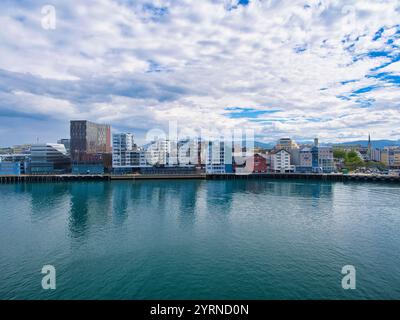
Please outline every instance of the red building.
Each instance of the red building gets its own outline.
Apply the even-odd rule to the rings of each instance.
[[[240,159],[239,163],[235,162],[234,167],[236,172],[236,168],[242,168],[246,167],[250,169],[254,173],[264,173],[268,172],[270,168],[270,164],[267,160],[267,158],[260,154],[257,153],[250,157]]]
[[[255,154],[252,158],[254,158],[254,166],[253,173],[264,173],[268,171],[268,168],[267,159],[263,156],[259,154]]]

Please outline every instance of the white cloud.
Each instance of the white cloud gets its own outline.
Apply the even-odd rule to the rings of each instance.
[[[21,73],[28,73],[51,82],[55,80],[74,80],[78,89],[85,90],[82,82],[92,84],[91,91],[81,94],[103,97],[103,101],[85,102],[72,98],[63,105],[55,102],[53,108],[47,108],[49,98],[43,98],[43,108],[32,109],[51,114],[57,110],[69,117],[86,116],[94,120],[111,122],[114,126],[150,129],[154,126],[166,126],[168,120],[178,120],[182,125],[195,128],[211,126],[222,129],[236,126],[252,127],[267,140],[289,135],[304,139],[317,135],[328,140],[362,137],[369,131],[376,131],[376,138],[383,138],[395,131],[399,112],[398,87],[387,83],[384,79],[366,77],[375,73],[370,70],[391,61],[391,56],[373,57],[367,54],[372,51],[395,51],[388,43],[389,38],[396,41],[399,7],[398,1],[378,1],[374,0],[352,1],[326,0],[292,1],[250,1],[249,5],[230,10],[227,1],[152,1],[153,7],[146,1],[122,1],[102,0],[81,2],[77,5],[63,1],[54,1],[57,12],[57,30],[45,31],[40,26],[40,2],[28,7],[8,7],[0,17],[0,24],[9,26],[0,30],[0,69]],[[230,118],[226,115],[228,107],[252,108],[258,110],[281,110],[278,112],[259,115],[259,120]],[[116,92],[105,92],[104,86],[98,84],[100,78],[109,78]],[[378,71],[399,74],[399,62],[384,67]],[[379,89],[353,96],[352,92],[372,85]],[[367,99],[374,101],[367,110],[359,101]],[[376,32],[385,27],[380,38],[373,42]],[[52,92],[54,101],[67,99]],[[37,100],[26,97],[27,103],[37,104]],[[137,84],[143,85],[143,93]]]

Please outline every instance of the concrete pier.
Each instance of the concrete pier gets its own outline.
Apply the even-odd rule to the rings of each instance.
[[[44,183],[55,182],[78,181],[83,181],[110,180],[110,175],[0,175],[0,184],[17,183],[23,183],[40,182]]]
[[[0,176],[0,184],[17,183],[30,183],[37,182],[42,183],[76,181],[101,181],[124,180],[152,180],[192,179],[211,180],[255,180],[260,179],[271,180],[276,179],[287,180],[291,180],[295,179],[300,180],[329,181],[334,181],[345,182],[349,181],[364,182],[381,182],[400,183],[400,176],[382,175],[362,175],[324,174],[283,173],[268,173],[244,175],[228,174],[208,174],[200,173],[198,174],[146,174],[142,175],[138,174],[128,175],[47,175],[22,175],[16,176],[6,175]]]

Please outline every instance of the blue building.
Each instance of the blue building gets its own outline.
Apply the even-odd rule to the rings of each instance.
[[[312,159],[312,172],[317,173],[330,173],[335,171],[333,154],[333,150],[332,147],[326,146],[319,146],[319,143],[317,137],[314,141],[314,145],[311,149]]]
[[[1,155],[0,158],[0,175],[17,175],[26,174],[30,173],[29,156],[24,154],[10,154],[8,155]]]
[[[225,141],[217,140],[215,141],[209,141],[207,146],[206,153],[207,151],[206,160],[206,173],[211,174],[220,174],[233,173],[232,148],[232,141]]]

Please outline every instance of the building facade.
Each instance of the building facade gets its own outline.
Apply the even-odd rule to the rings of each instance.
[[[269,168],[267,159],[261,154],[256,153],[253,157],[252,156],[251,162],[253,166],[253,173],[265,173],[269,171]]]
[[[30,170],[32,174],[42,174],[61,173],[65,173],[70,170],[71,162],[64,145],[60,144],[44,143],[46,144],[35,144],[31,146],[30,165]]]
[[[311,148],[307,147],[300,149],[300,166],[303,167],[312,167],[312,155]]]
[[[98,124],[85,120],[72,120],[70,123],[70,150],[71,156],[73,161],[82,161],[85,155],[92,154],[111,153],[111,129],[109,125]]]
[[[381,152],[381,161],[386,165],[391,168],[398,169],[400,168],[400,147],[396,146],[391,146],[393,147],[385,147]]]
[[[314,141],[314,145],[311,149],[312,157],[312,171],[316,173],[330,173],[335,171],[333,152],[333,148],[329,146],[320,146],[317,138]]]
[[[274,149],[277,151],[282,150],[282,149],[288,151],[290,154],[291,158],[290,158],[292,166],[293,165],[300,165],[300,149],[298,144],[293,140],[289,138],[282,138],[280,139],[279,139]]]
[[[113,144],[112,163],[113,171],[117,173],[123,173],[132,172],[136,168],[141,168],[148,167],[146,160],[145,152],[141,149],[134,143],[134,139],[133,134],[129,133],[120,133],[116,134],[113,134]]]
[[[206,173],[213,174],[220,174],[233,173],[232,152],[232,142],[217,140],[212,141],[208,141],[207,145],[206,154]]]
[[[0,155],[0,175],[16,175],[29,174],[30,172],[30,159],[29,155],[25,154],[3,154],[5,155]]]
[[[68,155],[69,153],[70,155],[70,139],[60,139],[56,142],[59,144],[63,144],[65,147]]]
[[[147,146],[145,150],[145,154],[146,160],[150,165],[158,167],[163,167],[168,166],[174,162],[170,155],[171,143],[168,139],[158,139],[153,141]]]
[[[295,170],[295,166],[291,164],[291,154],[287,151],[283,149],[279,150],[278,150],[271,152],[271,167],[272,171],[277,172],[292,172]]]

